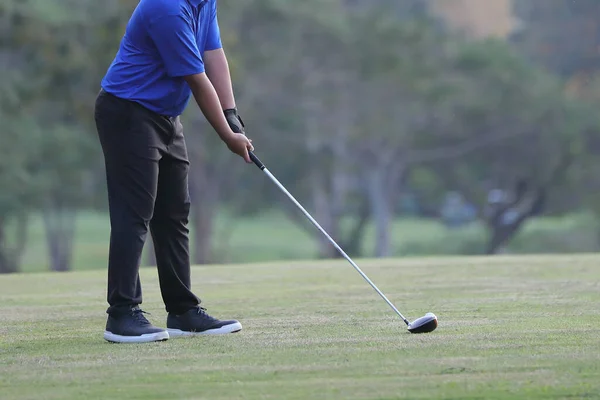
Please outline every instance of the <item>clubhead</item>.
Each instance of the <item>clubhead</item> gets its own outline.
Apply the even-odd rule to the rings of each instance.
[[[417,319],[409,324],[407,329],[411,333],[428,333],[433,331],[438,327],[437,317],[432,313],[427,313],[426,315]]]

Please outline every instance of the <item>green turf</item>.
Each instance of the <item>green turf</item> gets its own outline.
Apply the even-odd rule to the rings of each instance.
[[[225,213],[218,213],[213,241],[214,255],[219,263],[265,262],[279,260],[299,260],[317,258],[316,240],[323,237],[306,219],[302,228],[280,213],[272,212],[255,216],[235,219]],[[407,218],[399,218],[391,225],[392,253],[396,256],[409,256],[467,254],[480,254],[485,246],[486,233],[480,223],[454,230],[444,227],[439,221]],[[511,242],[509,251],[515,253],[561,253],[594,252],[598,247],[597,222],[592,216],[575,214],[553,218],[538,218],[529,222]],[[80,212],[77,219],[76,236],[73,248],[73,265],[76,270],[106,269],[109,234],[109,216],[102,213]],[[22,264],[22,272],[39,272],[48,270],[46,240],[41,219],[34,216],[31,222],[28,241]],[[363,247],[364,255],[373,255],[375,235],[372,224],[368,226]],[[192,241],[195,234],[192,228]]]
[[[320,233],[306,220],[304,227],[298,226],[280,213],[268,213],[252,217],[234,219],[225,213],[220,213],[217,218],[215,235],[213,239],[215,256],[221,263],[260,262],[278,260],[299,260],[317,257],[316,239]],[[76,236],[73,255],[73,264],[77,270],[100,269],[106,268],[110,229],[108,215],[103,213],[80,212],[77,217]],[[38,272],[48,270],[48,258],[45,235],[41,219],[33,216],[30,227],[28,243],[22,265],[22,272]],[[434,241],[442,239],[447,231],[439,222],[406,219],[397,221],[393,226],[394,245],[397,246],[417,238],[427,238]],[[374,236],[372,226],[366,236],[365,250],[367,254],[372,252]],[[194,232],[192,228],[191,239],[193,244]]]
[[[439,316],[440,328],[428,335],[411,335],[383,301],[345,261],[279,263],[200,267],[193,270],[194,287],[203,297],[210,312],[218,316],[239,318],[245,328],[241,333],[227,336],[174,339],[161,343],[137,345],[117,345],[105,343],[101,336],[105,321],[105,271],[86,271],[58,274],[0,275],[0,398],[5,399],[453,399],[591,399],[600,397],[600,257],[590,255],[481,258],[442,258],[359,261],[362,268],[411,320],[431,310]],[[155,270],[143,269],[144,305],[154,323],[163,324],[166,316],[159,295]]]

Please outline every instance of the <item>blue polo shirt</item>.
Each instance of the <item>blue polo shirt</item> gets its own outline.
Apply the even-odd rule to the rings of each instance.
[[[187,105],[192,92],[183,77],[205,72],[202,55],[205,51],[217,49],[222,46],[217,18],[217,0],[140,0],[128,23],[117,54],[101,83],[104,90],[118,97],[134,101],[159,114],[174,117],[182,114]]]

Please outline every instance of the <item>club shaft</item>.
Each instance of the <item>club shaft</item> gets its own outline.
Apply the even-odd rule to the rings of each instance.
[[[337,250],[356,270],[373,288],[386,302],[403,321],[409,326],[409,322],[383,293],[368,277],[358,266],[331,237],[310,214],[294,197],[260,161],[256,162],[259,167],[279,188],[283,192],[287,195],[290,199],[304,214],[315,226],[331,243]]]

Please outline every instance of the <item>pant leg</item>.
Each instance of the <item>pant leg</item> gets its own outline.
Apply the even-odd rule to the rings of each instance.
[[[188,223],[190,210],[190,199],[188,183],[189,163],[186,145],[180,119],[173,120],[174,134],[166,152],[160,162],[160,169],[154,215],[150,223],[150,227],[153,239],[162,297],[168,312],[180,314],[197,305],[202,301],[191,292],[191,284]]]
[[[148,113],[144,113],[135,104],[101,92],[96,103],[95,116],[98,134],[104,152],[111,230],[108,263],[108,282],[107,299],[109,306],[107,313],[142,303],[142,291],[139,276],[139,270],[142,252],[153,211],[157,187],[161,149],[167,148],[163,143],[170,125]]]

